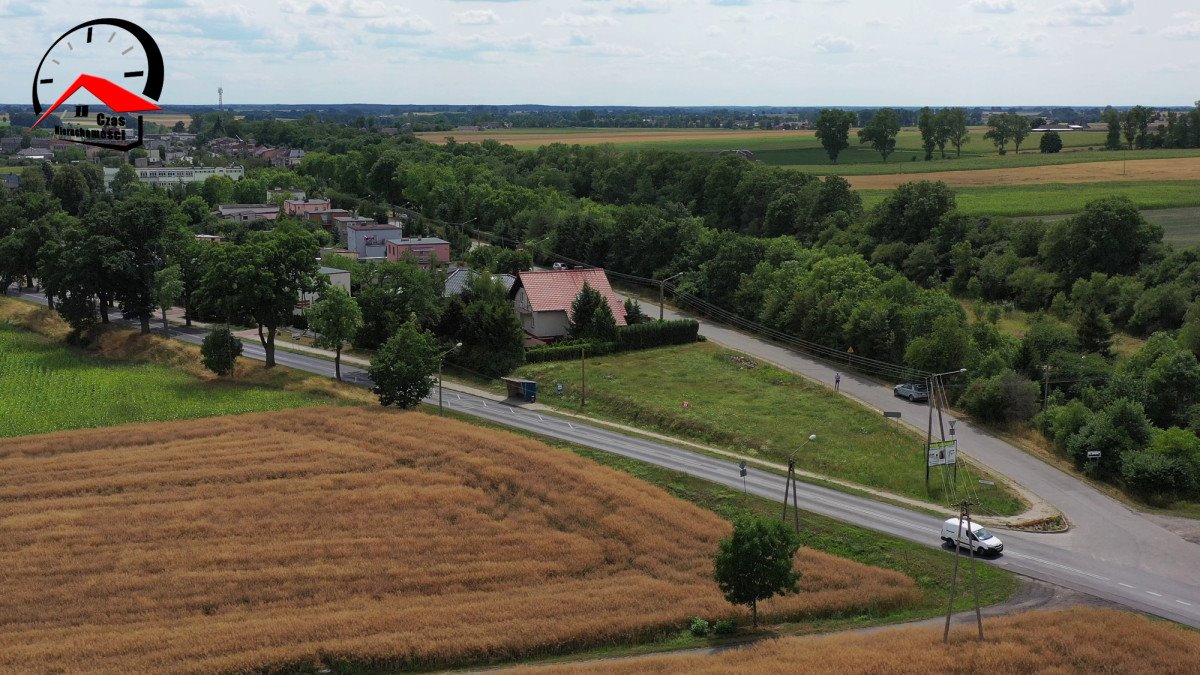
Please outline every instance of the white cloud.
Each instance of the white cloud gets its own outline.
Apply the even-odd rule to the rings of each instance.
[[[822,53],[845,53],[852,52],[858,47],[855,43],[847,38],[842,36],[836,36],[828,34],[823,34],[815,39],[812,44],[815,51]]]
[[[424,18],[413,15],[399,16],[373,20],[368,22],[366,30],[375,33],[399,35],[418,35],[431,33],[433,29],[432,24]]]
[[[547,26],[585,27],[604,26],[610,26],[618,24],[615,20],[608,16],[595,14],[562,13],[558,16],[543,20],[542,25]]]
[[[494,25],[500,23],[499,18],[495,12],[491,10],[471,10],[455,14],[455,22],[460,25]]]
[[[1004,14],[1013,13],[1017,8],[1014,0],[970,0],[969,6],[977,12],[987,13]]]

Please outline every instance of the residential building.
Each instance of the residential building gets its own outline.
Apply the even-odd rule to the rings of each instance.
[[[322,259],[325,255],[330,254],[345,257],[354,260],[358,260],[358,253],[345,248],[329,247],[323,247],[319,249],[319,254]]]
[[[414,237],[412,238],[390,238],[386,240],[386,256],[389,261],[396,261],[412,257],[423,268],[427,269],[442,264],[448,264],[450,257],[450,242],[438,238],[426,237]]]
[[[304,214],[312,220],[318,221],[328,230],[332,232],[336,229],[336,224],[335,219],[340,218],[349,217],[353,215],[349,210],[341,209],[325,209],[327,210],[310,211]],[[338,236],[340,242],[345,239],[344,229]]]
[[[582,289],[585,283],[597,291],[606,299],[618,326],[626,325],[624,304],[612,289],[603,269],[564,270],[520,273],[510,293],[514,308],[521,320],[523,329],[530,335],[543,340],[562,337],[569,333],[571,319],[571,305]]]
[[[229,220],[243,222],[262,220],[275,221],[279,214],[279,207],[268,204],[227,204],[218,206],[218,215],[224,220]]]
[[[0,138],[0,153],[7,154],[13,154],[20,150],[22,140],[20,136],[10,136],[8,137]]]
[[[18,151],[14,154],[18,159],[35,160],[47,160],[51,158],[53,153],[47,148],[40,148],[30,147]]]
[[[20,185],[20,175],[13,173],[0,173],[0,185],[2,185],[10,190],[17,190]]]
[[[241,179],[245,174],[244,168],[240,166],[229,167],[168,167],[138,168],[134,169],[140,181],[157,185],[169,185],[180,183],[202,182],[212,176],[226,176],[236,181]],[[104,174],[106,187],[110,184],[112,179],[116,176],[118,169],[114,168],[104,168]]]
[[[306,154],[304,150],[300,149],[289,149],[284,157],[284,165],[288,167],[298,167],[303,160]]]
[[[357,253],[360,258],[386,258],[386,239],[402,237],[402,229],[388,225],[382,225],[369,218],[352,216],[334,218],[335,227],[340,241],[344,241],[348,249]]]
[[[318,211],[330,210],[330,200],[326,199],[319,199],[307,200],[302,198],[300,199],[289,199],[284,202],[284,214],[291,216],[299,216]]]
[[[448,297],[462,294],[474,279],[478,277],[480,273],[469,268],[457,267],[448,271],[444,285],[443,296]],[[516,281],[516,276],[507,274],[492,274],[491,279],[503,283],[506,291],[511,291],[512,287]]]
[[[220,236],[216,235],[202,234],[198,234],[194,236],[196,240],[208,243],[214,243],[218,244],[224,242],[224,238]]]
[[[335,287],[343,289],[347,294],[351,294],[351,274],[349,271],[321,266],[317,272],[326,277],[331,287]],[[299,300],[297,307],[301,309],[309,307],[320,299],[320,294],[316,293],[302,293]]]

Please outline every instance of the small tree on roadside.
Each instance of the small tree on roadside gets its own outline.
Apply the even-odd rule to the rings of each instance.
[[[647,321],[648,317],[643,312],[638,301],[632,298],[627,298],[624,303],[626,314],[626,321],[627,325],[636,325]]]
[[[608,317],[612,319],[611,310],[608,306],[607,301],[601,293],[585,282],[583,287],[572,302],[570,334],[572,338],[607,341],[615,340],[615,322],[613,325],[611,337],[605,336],[607,325],[597,326],[597,317],[603,318],[603,309],[608,309]]]
[[[307,313],[310,328],[318,334],[313,341],[316,346],[335,349],[335,378],[340,381],[340,354],[345,343],[353,340],[362,324],[362,313],[357,304],[345,290],[337,287],[331,287],[322,293],[321,299],[310,308]]]
[[[220,376],[225,376],[233,372],[236,358],[242,354],[243,346],[241,341],[227,328],[221,327],[210,332],[204,339],[201,346],[202,363],[204,367]]]
[[[432,391],[434,380],[433,375],[438,369],[438,354],[435,338],[431,333],[422,330],[411,320],[404,323],[384,344],[372,361],[368,373],[375,386],[374,393],[378,395],[382,406],[395,405],[406,410],[415,407]]]
[[[760,517],[746,517],[735,521],[733,534],[720,542],[714,561],[714,577],[726,599],[733,604],[747,605],[751,608],[753,625],[757,627],[757,602],[779,595],[796,592],[800,574],[793,569],[794,556],[800,545],[799,536],[782,521]]]
[[[153,281],[153,294],[155,303],[161,310],[164,332],[169,334],[169,325],[167,319],[167,311],[172,307],[184,296],[184,284],[181,269],[178,265],[171,265],[156,272]]]

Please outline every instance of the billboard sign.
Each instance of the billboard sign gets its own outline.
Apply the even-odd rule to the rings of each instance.
[[[957,440],[937,442],[929,444],[927,450],[928,466],[934,466],[956,464],[957,458]]]

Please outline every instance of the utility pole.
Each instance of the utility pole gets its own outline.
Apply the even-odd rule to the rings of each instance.
[[[948,644],[948,639],[950,624],[957,584],[960,545],[958,540],[962,538],[964,519],[967,527],[967,545],[971,560],[971,581],[973,588],[979,639],[982,643],[984,639],[979,595],[978,580],[976,572],[976,563],[972,543],[972,524],[970,510],[972,503],[969,499],[959,503],[960,512],[956,539],[953,543],[955,548],[955,559],[953,571],[943,638],[944,643]]]
[[[796,533],[799,534],[798,484],[796,477],[795,462],[795,454],[809,442],[816,440],[816,434],[811,434],[803,445],[791,453],[789,457],[787,475],[785,482],[785,493],[783,499],[782,521],[786,524],[786,519],[788,504],[789,489],[790,489],[794,514],[794,525]],[[743,477],[745,480],[745,470],[743,467],[742,472]]]
[[[930,473],[929,458],[929,452],[932,441],[933,401],[933,383],[934,379],[932,376],[927,379],[927,395],[928,416],[927,441],[922,456],[922,460],[925,466],[925,483],[927,494],[929,490]]]
[[[664,292],[666,283],[685,274],[682,272],[662,280],[659,283],[659,294],[660,314],[659,321],[663,321],[664,319],[665,296]]]

